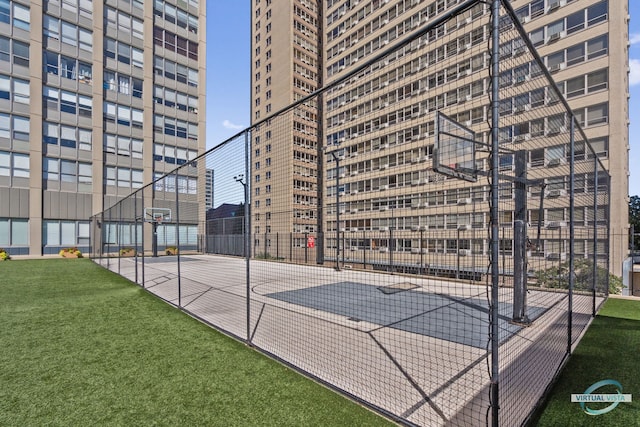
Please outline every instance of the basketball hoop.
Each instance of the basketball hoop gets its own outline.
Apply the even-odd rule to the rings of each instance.
[[[154,216],[154,222],[159,225],[161,225],[163,221],[164,215],[160,214]]]

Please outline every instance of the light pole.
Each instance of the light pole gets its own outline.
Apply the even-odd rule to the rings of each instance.
[[[335,268],[338,272],[341,270],[339,262],[340,254],[340,243],[341,239],[340,232],[340,206],[339,202],[340,186],[340,171],[339,173],[340,165],[340,156],[336,153],[340,150],[334,150],[327,153],[332,155],[333,158],[336,163],[336,234],[337,238],[336,245],[336,264]]]

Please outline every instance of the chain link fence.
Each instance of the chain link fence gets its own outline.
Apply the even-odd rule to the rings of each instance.
[[[540,60],[510,4],[467,1],[441,11],[417,6],[415,16],[392,27],[373,43],[385,52],[374,55],[358,50],[328,66],[332,83],[155,180],[92,218],[91,255],[95,262],[126,277],[184,311],[405,425],[520,425],[526,422],[609,292],[609,174],[581,128],[597,118],[598,105],[572,112],[548,67]],[[455,144],[448,146],[460,160],[434,170],[434,160],[442,161],[445,131],[437,122],[438,113],[451,122],[451,129],[463,129],[474,155],[470,158]],[[206,192],[210,190],[214,208],[204,209]],[[214,175],[212,190],[204,185]]]

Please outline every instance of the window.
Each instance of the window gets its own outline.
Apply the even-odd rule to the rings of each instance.
[[[28,228],[28,219],[8,218],[0,218],[0,247],[23,246],[28,246],[29,239]]]
[[[598,124],[605,123],[608,121],[608,103],[605,103],[597,105],[591,106],[587,108],[587,121],[586,125],[590,126]]]
[[[21,5],[17,3],[13,3],[13,26],[21,29],[26,31],[30,31],[30,10],[28,7]]]
[[[30,174],[30,159],[28,154],[0,151],[0,176],[16,177],[23,178],[29,178]]]

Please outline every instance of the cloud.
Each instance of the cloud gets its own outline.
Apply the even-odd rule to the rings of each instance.
[[[242,125],[235,124],[231,122],[228,120],[224,120],[222,124],[225,128],[235,130],[240,130],[244,128],[244,126]]]
[[[630,59],[629,62],[630,71],[629,76],[629,85],[632,86],[638,84],[640,84],[640,60],[638,59]]]
[[[635,44],[639,44],[640,42],[640,33],[632,33],[634,34],[630,34],[629,39],[630,44],[634,45]]]

